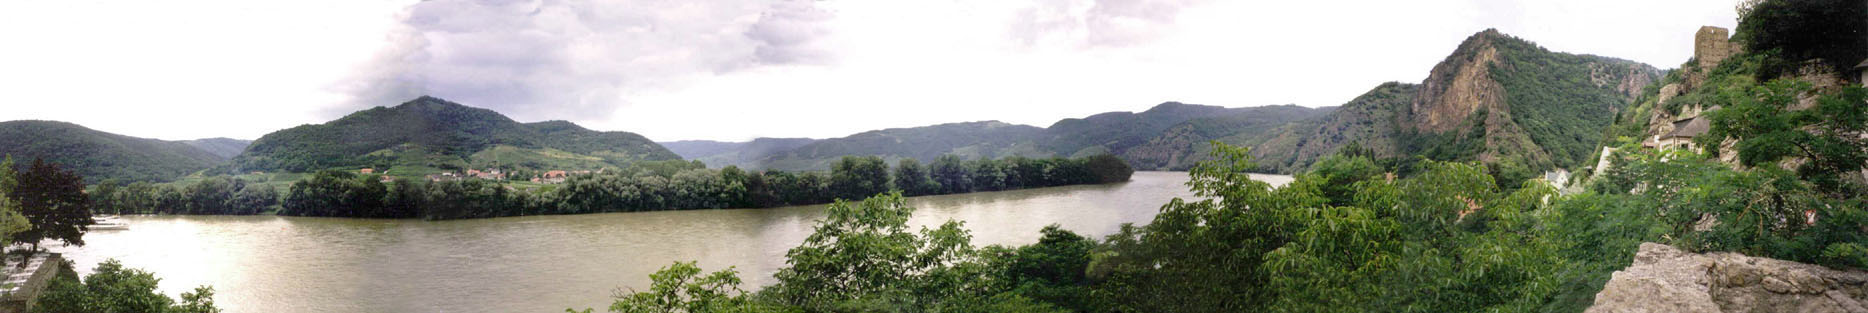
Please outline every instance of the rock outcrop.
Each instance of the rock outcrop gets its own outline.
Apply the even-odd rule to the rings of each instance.
[[[1868,273],[1860,270],[1837,270],[1815,265],[1729,253],[1694,254],[1663,244],[1642,243],[1631,266],[1615,273],[1595,299],[1595,304],[1585,312],[1593,313],[1654,312],[1831,312],[1868,313]]]

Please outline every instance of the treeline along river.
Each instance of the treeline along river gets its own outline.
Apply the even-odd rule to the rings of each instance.
[[[160,275],[162,292],[173,295],[202,284],[215,286],[217,304],[231,312],[558,312],[568,307],[607,307],[616,288],[646,289],[649,275],[674,261],[695,260],[706,269],[737,268],[751,287],[772,284],[771,274],[784,266],[784,253],[801,242],[824,212],[821,205],[762,209],[705,210],[537,216],[446,221],[258,216],[125,216],[129,230],[89,232],[84,247],[53,247],[73,260],[83,275],[105,258],[118,258],[128,267],[145,269]],[[1093,238],[1115,233],[1121,223],[1147,223],[1170,198],[1190,196],[1185,172],[1136,172],[1130,182],[921,197],[909,200],[918,210],[910,224],[931,227],[949,219],[964,221],[977,245],[1035,243],[1041,228],[1052,223]],[[1291,180],[1288,176],[1255,176],[1278,185]]]

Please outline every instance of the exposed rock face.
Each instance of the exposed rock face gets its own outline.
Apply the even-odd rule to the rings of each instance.
[[[1307,123],[1295,123],[1254,146],[1253,152],[1262,167],[1279,172],[1300,171],[1319,158],[1354,142],[1381,157],[1432,152],[1434,158],[1491,162],[1510,160],[1536,169],[1592,162],[1590,151],[1575,148],[1598,141],[1601,127],[1609,126],[1618,112],[1623,109],[1662,74],[1655,68],[1632,61],[1552,51],[1489,28],[1468,38],[1432,70],[1421,84],[1385,84],[1355,99],[1327,117]],[[1394,91],[1407,90],[1409,95],[1394,95]]]
[[[1670,246],[1653,243],[1642,243],[1631,267],[1614,273],[1611,279],[1596,296],[1595,304],[1586,311],[1592,313],[1627,312],[1833,312],[1868,313],[1868,273],[1860,270],[1841,271],[1820,266],[1766,258],[1750,257],[1735,253],[1694,254]]]
[[[1503,35],[1494,30],[1487,30],[1468,39],[1446,60],[1436,65],[1419,90],[1411,109],[1416,117],[1415,125],[1418,130],[1439,133],[1459,128],[1470,114],[1482,107],[1490,109],[1503,108],[1503,88],[1490,77],[1490,67],[1499,60],[1498,51],[1491,41]]]

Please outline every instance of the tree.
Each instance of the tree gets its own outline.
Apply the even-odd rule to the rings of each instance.
[[[123,190],[121,183],[115,177],[101,181],[93,186],[89,195],[92,200],[92,211],[100,213],[119,213],[122,209],[119,193]]]
[[[832,167],[829,187],[831,194],[838,198],[845,199],[862,199],[887,191],[889,179],[886,163],[879,157],[867,157],[845,156],[835,163]]]
[[[995,271],[991,274],[994,280],[1008,284],[1005,288],[1011,293],[1038,301],[1047,302],[1075,312],[1085,312],[1100,308],[1108,307],[1107,299],[1095,296],[1092,288],[1094,283],[1086,274],[1096,242],[1052,224],[1042,229],[1038,243],[1014,249],[993,250],[999,255],[994,257],[991,266]]]
[[[931,177],[941,189],[939,193],[946,194],[966,193],[973,191],[973,181],[971,173],[963,159],[954,155],[942,155],[933,162],[930,167]]]
[[[274,187],[254,184],[255,185],[247,185],[234,195],[232,205],[233,210],[226,214],[258,214],[271,208],[279,203],[279,196],[277,191]]]
[[[770,288],[781,303],[821,311],[832,307],[869,304],[901,308],[919,307],[924,308],[948,305],[949,299],[967,296],[953,291],[975,289],[968,286],[979,281],[973,277],[983,272],[976,261],[977,254],[970,244],[971,235],[961,228],[959,222],[950,221],[935,229],[923,229],[918,233],[910,232],[906,223],[914,209],[908,206],[898,191],[854,202],[839,201],[826,207],[828,215],[818,223],[803,244],[786,252],[789,266],[774,275],[781,282]]]
[[[677,262],[651,275],[652,284],[648,291],[632,291],[627,294],[620,294],[609,308],[609,312],[628,313],[696,313],[769,311],[748,300],[744,291],[739,288],[741,281],[735,270],[731,268],[701,276],[701,269],[691,262]],[[568,308],[566,312],[579,312]],[[587,313],[592,311],[587,309],[581,312]]]
[[[1376,165],[1372,159],[1363,156],[1346,154],[1326,156],[1312,166],[1307,174],[1326,181],[1321,185],[1323,195],[1331,201],[1332,205],[1342,206],[1351,203],[1356,190],[1355,184],[1365,180],[1376,178],[1383,174],[1382,168]]]
[[[89,199],[84,193],[83,178],[72,171],[62,169],[56,164],[36,159],[26,171],[17,174],[18,184],[10,195],[19,205],[21,213],[32,226],[27,230],[13,235],[13,241],[31,243],[35,252],[39,247],[39,241],[46,239],[58,240],[69,245],[84,245],[82,235],[93,222],[89,208]]]
[[[892,179],[894,188],[902,190],[904,194],[911,196],[934,194],[940,190],[939,184],[933,180],[919,162],[911,158],[899,160]]]
[[[1100,154],[1087,158],[1084,162],[1089,172],[1095,179],[1094,183],[1111,183],[1128,181],[1131,177],[1134,171],[1125,161],[1113,155],[1105,154]]]
[[[20,212],[19,204],[10,196],[18,186],[17,174],[14,169],[14,163],[11,157],[7,156],[4,161],[0,161],[0,239],[7,239],[0,242],[0,246],[11,245],[12,236],[30,228],[30,223]]]
[[[1746,51],[1781,54],[1781,63],[1767,66],[1757,74],[1762,78],[1770,78],[1795,71],[1803,60],[1819,59],[1838,73],[1845,73],[1868,56],[1868,29],[1868,2],[1857,0],[1774,0],[1759,2],[1744,8],[1734,38],[1746,45]]]
[[[39,296],[33,312],[52,313],[138,313],[161,312],[186,313],[212,313],[221,312],[214,305],[212,299],[213,292],[211,287],[203,286],[197,288],[192,292],[182,294],[183,303],[176,305],[174,300],[156,291],[159,280],[151,273],[139,269],[125,268],[118,260],[110,259],[99,264],[90,275],[85,276],[81,281],[72,276],[55,278],[49,288]]]

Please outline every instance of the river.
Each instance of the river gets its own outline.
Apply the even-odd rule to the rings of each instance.
[[[520,217],[449,221],[391,220],[262,216],[125,216],[129,230],[95,231],[85,235],[86,247],[52,247],[74,261],[80,273],[88,273],[98,262],[114,257],[129,267],[152,271],[161,278],[160,290],[172,297],[203,284],[216,288],[215,303],[228,312],[559,312],[568,307],[606,309],[618,288],[646,289],[650,274],[674,261],[696,260],[707,271],[736,267],[750,290],[774,283],[771,274],[784,266],[784,252],[802,242],[822,215],[822,205],[763,209],[701,210]],[[1131,182],[910,198],[909,203],[918,209],[910,224],[931,227],[950,219],[963,221],[978,245],[1035,243],[1040,228],[1053,223],[1095,239],[1115,232],[1122,223],[1146,224],[1169,199],[1188,196],[1186,172],[1136,172]],[[1277,186],[1291,180],[1287,175],[1254,175]]]

